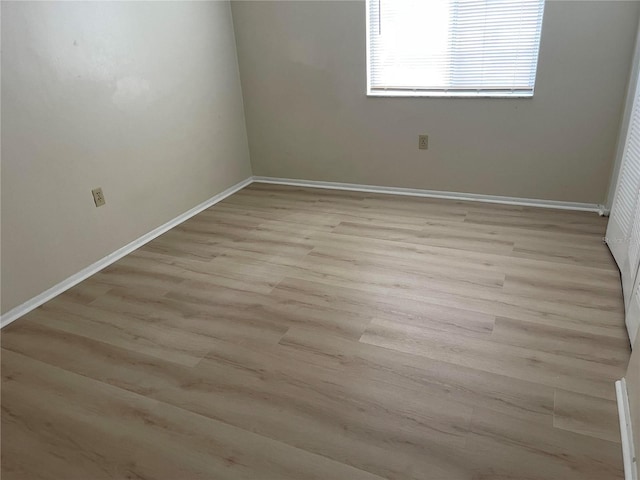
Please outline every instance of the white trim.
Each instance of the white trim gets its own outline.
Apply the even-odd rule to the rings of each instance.
[[[530,88],[497,88],[493,89],[477,86],[473,88],[457,88],[440,86],[440,88],[425,88],[418,86],[411,87],[383,86],[373,87],[371,77],[372,64],[371,53],[372,48],[371,41],[371,28],[380,27],[382,21],[379,0],[365,0],[365,21],[366,77],[366,97],[392,97],[433,98],[515,98],[524,99],[533,97],[537,73],[539,65],[539,55],[543,25],[545,5],[543,1],[539,28],[533,76],[533,84]],[[378,3],[378,22],[372,26],[371,21],[372,3]]]
[[[533,90],[524,92],[518,91],[511,92],[509,91],[499,91],[493,92],[486,90],[453,91],[439,90],[409,90],[395,89],[391,88],[387,89],[377,88],[379,89],[368,89],[366,97],[401,97],[424,98],[500,98],[505,99],[509,98],[516,99],[522,99],[533,98]]]
[[[253,182],[253,177],[249,177],[167,222],[106,256],[52,287],[2,315],[0,319],[0,328],[2,328],[51,299],[60,294],[145,244],[195,215],[230,196]]]
[[[115,251],[20,305],[7,312],[0,317],[0,329],[7,325],[123,257],[174,227],[254,182],[317,188],[354,191],[456,200],[503,204],[569,210],[596,212],[602,215],[609,212],[601,205],[584,203],[544,200],[465,193],[439,191],[407,188],[379,186],[345,183],[254,176],[246,179],[220,193]]]
[[[638,480],[637,460],[634,456],[634,449],[632,428],[626,383],[625,379],[624,378],[615,382],[619,419],[622,445],[625,480]]]
[[[379,186],[345,183],[294,179],[254,176],[254,182],[316,188],[342,190],[388,194],[445,199],[525,206],[569,210],[594,212],[604,215],[608,212],[602,205],[586,203],[557,201],[552,200],[534,199],[467,193],[428,190],[396,187]]]
[[[365,5],[366,12],[365,15],[365,31],[366,39],[365,37],[366,53],[366,88],[365,92],[371,92],[370,67],[370,10],[370,6],[369,4],[371,0],[366,0]]]

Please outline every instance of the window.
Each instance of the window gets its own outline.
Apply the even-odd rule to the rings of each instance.
[[[367,0],[367,66],[368,94],[382,96],[473,96],[528,97],[533,95],[544,5],[543,0]]]

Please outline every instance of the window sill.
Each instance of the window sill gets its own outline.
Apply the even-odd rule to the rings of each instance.
[[[476,92],[472,91],[464,92],[428,91],[410,90],[369,90],[366,95],[368,97],[420,97],[443,98],[533,98],[533,92],[525,92],[521,91],[511,92]]]

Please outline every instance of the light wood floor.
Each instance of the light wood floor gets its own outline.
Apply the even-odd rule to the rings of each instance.
[[[623,376],[629,354],[618,273],[602,239],[607,220],[595,214],[255,184],[202,213],[7,327],[2,333],[2,479],[88,480],[114,478],[187,480],[194,479],[397,479],[450,480],[493,479],[613,480],[624,478],[613,381]]]

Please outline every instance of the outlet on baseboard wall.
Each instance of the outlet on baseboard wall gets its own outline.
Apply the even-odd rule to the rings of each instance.
[[[101,188],[100,187],[92,190],[92,193],[94,201],[96,207],[99,207],[105,205],[106,201],[103,193]]]
[[[420,150],[427,150],[428,148],[428,135],[424,134],[423,135],[419,135],[419,143],[418,145]]]

